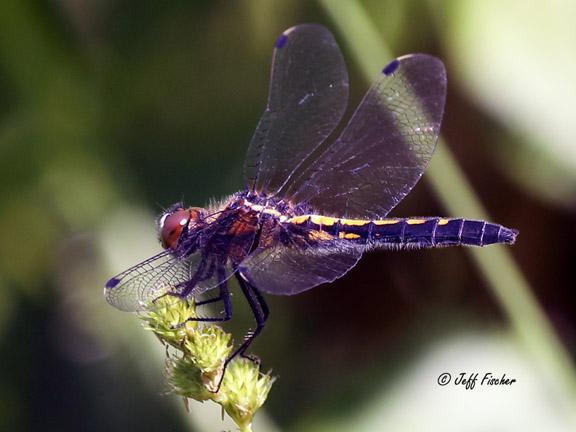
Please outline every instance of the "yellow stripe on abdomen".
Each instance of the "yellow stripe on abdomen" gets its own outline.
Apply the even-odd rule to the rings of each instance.
[[[322,241],[329,240],[333,239],[333,236],[326,232],[325,231],[313,230],[308,233],[308,238],[312,240],[318,241]]]
[[[303,215],[299,216],[295,216],[286,220],[286,222],[300,225],[308,221],[308,220],[313,223],[317,225],[326,226],[332,226],[338,223],[342,225],[349,226],[356,226],[360,227],[368,224],[373,221],[367,219],[348,219],[332,217],[320,215]],[[383,222],[386,223],[392,223],[390,222]],[[377,223],[381,221],[375,221]]]
[[[385,225],[394,224],[398,223],[401,219],[383,219],[379,220],[374,220],[372,221],[374,225]]]
[[[371,221],[372,220],[360,219],[339,219],[340,224],[348,226],[364,226],[370,223]]]
[[[339,238],[342,239],[346,239],[350,240],[357,239],[361,237],[361,235],[353,233],[341,232],[339,232]]]
[[[304,215],[300,216],[296,216],[289,219],[286,222],[295,224],[300,225],[306,222],[310,219],[311,216],[309,215]]]
[[[417,225],[425,223],[428,220],[419,218],[417,219],[407,219],[406,222],[409,225]]]
[[[309,221],[316,225],[330,227],[339,224],[346,227],[363,227],[371,223],[377,226],[396,224],[403,221],[409,225],[417,225],[426,223],[429,220],[425,218],[392,218],[369,220],[371,219],[352,219],[340,218],[311,214],[313,215],[304,215],[291,217],[285,222],[301,225],[308,221]],[[440,219],[438,223],[440,226],[448,223],[449,219]]]
[[[311,215],[310,217],[310,221],[315,224],[317,225],[324,226],[331,226],[335,224],[339,219],[333,217],[329,217],[318,215]]]

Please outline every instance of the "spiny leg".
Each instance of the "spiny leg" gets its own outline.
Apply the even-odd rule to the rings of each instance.
[[[203,304],[215,302],[221,300],[224,307],[224,315],[216,317],[192,317],[177,325],[176,328],[183,326],[187,321],[208,322],[222,322],[229,321],[232,317],[232,305],[230,293],[227,286],[227,281],[224,267],[219,267],[217,271],[219,283],[218,287],[219,289],[219,293],[218,297],[202,302],[196,304],[196,306]],[[182,294],[184,297],[184,292],[190,293],[192,289],[186,289]]]
[[[236,273],[236,278],[248,302],[256,322],[256,328],[247,334],[243,342],[226,361],[224,366],[225,368],[228,364],[235,356],[240,355],[254,361],[253,357],[245,356],[244,353],[248,347],[263,329],[267,318],[269,314],[269,309],[263,297],[254,286],[251,285],[247,280],[243,278],[241,274]]]
[[[261,293],[258,290],[258,289],[251,285],[246,281],[243,282],[249,285],[249,286],[253,293],[256,299],[262,313],[262,325],[266,321],[269,315],[269,309],[267,304]],[[242,279],[242,275],[238,275],[238,279]]]
[[[202,302],[195,305],[198,306],[204,304],[208,302],[212,303],[221,300],[223,304],[224,308],[224,315],[216,317],[198,317],[190,318],[186,321],[213,322],[224,322],[229,321],[232,317],[232,306],[231,299],[229,291],[227,287],[227,281],[222,281],[219,286],[219,296],[215,298],[208,301]]]
[[[257,289],[245,280],[239,273],[236,273],[236,278],[247,300],[256,321],[256,327],[254,331],[248,333],[244,339],[243,343],[227,358],[223,365],[222,374],[215,391],[216,394],[222,385],[223,379],[229,363],[238,355],[247,358],[252,361],[258,361],[250,356],[245,356],[244,353],[248,347],[261,331],[269,314],[269,309],[264,299]],[[225,305],[225,314],[230,320],[232,307],[230,300],[230,296],[226,287],[224,296],[222,290],[220,295]],[[226,282],[224,279],[222,286],[226,286]]]
[[[201,306],[221,301],[223,300],[219,294],[217,297],[212,298],[196,302],[195,305],[197,306]]]
[[[211,298],[205,300],[199,301],[194,304],[197,306],[201,306],[221,301],[225,301],[221,293],[217,297]],[[207,273],[204,277],[204,279],[211,278],[214,273],[214,270],[216,266],[215,260],[212,260],[209,268]],[[224,270],[220,268],[219,271],[219,280],[221,284],[224,277]]]
[[[186,299],[190,294],[198,282],[205,279],[212,277],[214,270],[214,265],[210,266],[206,274],[203,274],[205,271],[208,259],[204,256],[201,261],[193,276],[189,280],[174,287],[174,291],[169,291],[153,300],[153,303],[155,303],[166,296],[170,296],[175,297],[182,299]]]

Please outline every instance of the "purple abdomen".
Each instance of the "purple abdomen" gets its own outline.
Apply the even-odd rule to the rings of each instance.
[[[375,220],[370,228],[370,240],[377,245],[395,247],[409,246],[420,248],[462,245],[483,246],[498,243],[513,244],[519,231],[499,225],[479,220],[469,220],[460,218],[452,219],[434,217],[430,218],[416,218],[398,219],[393,222],[383,223]]]

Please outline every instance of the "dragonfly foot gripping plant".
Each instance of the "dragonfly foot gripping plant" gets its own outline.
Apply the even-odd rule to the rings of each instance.
[[[231,335],[225,332],[221,327],[214,325],[202,325],[191,319],[196,318],[194,299],[182,299],[172,296],[164,296],[150,305],[141,316],[146,324],[146,328],[154,332],[161,342],[169,346],[167,365],[168,381],[174,393],[185,398],[190,398],[201,402],[211,400],[221,405],[223,410],[232,418],[242,431],[250,431],[253,416],[265,401],[274,380],[269,374],[262,374],[258,363],[242,357],[235,357],[225,369],[225,365],[233,348]]]

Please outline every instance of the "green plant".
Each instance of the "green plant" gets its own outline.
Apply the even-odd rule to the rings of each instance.
[[[242,431],[251,431],[253,416],[265,401],[274,381],[270,374],[263,374],[258,363],[249,359],[237,356],[225,367],[225,363],[233,348],[232,336],[217,325],[200,323],[192,319],[197,317],[194,299],[183,299],[172,296],[164,296],[151,304],[145,313],[141,315],[147,329],[153,332],[161,342],[171,348],[167,352],[167,379],[175,394],[202,402],[210,400],[222,406],[223,410],[230,416]]]

